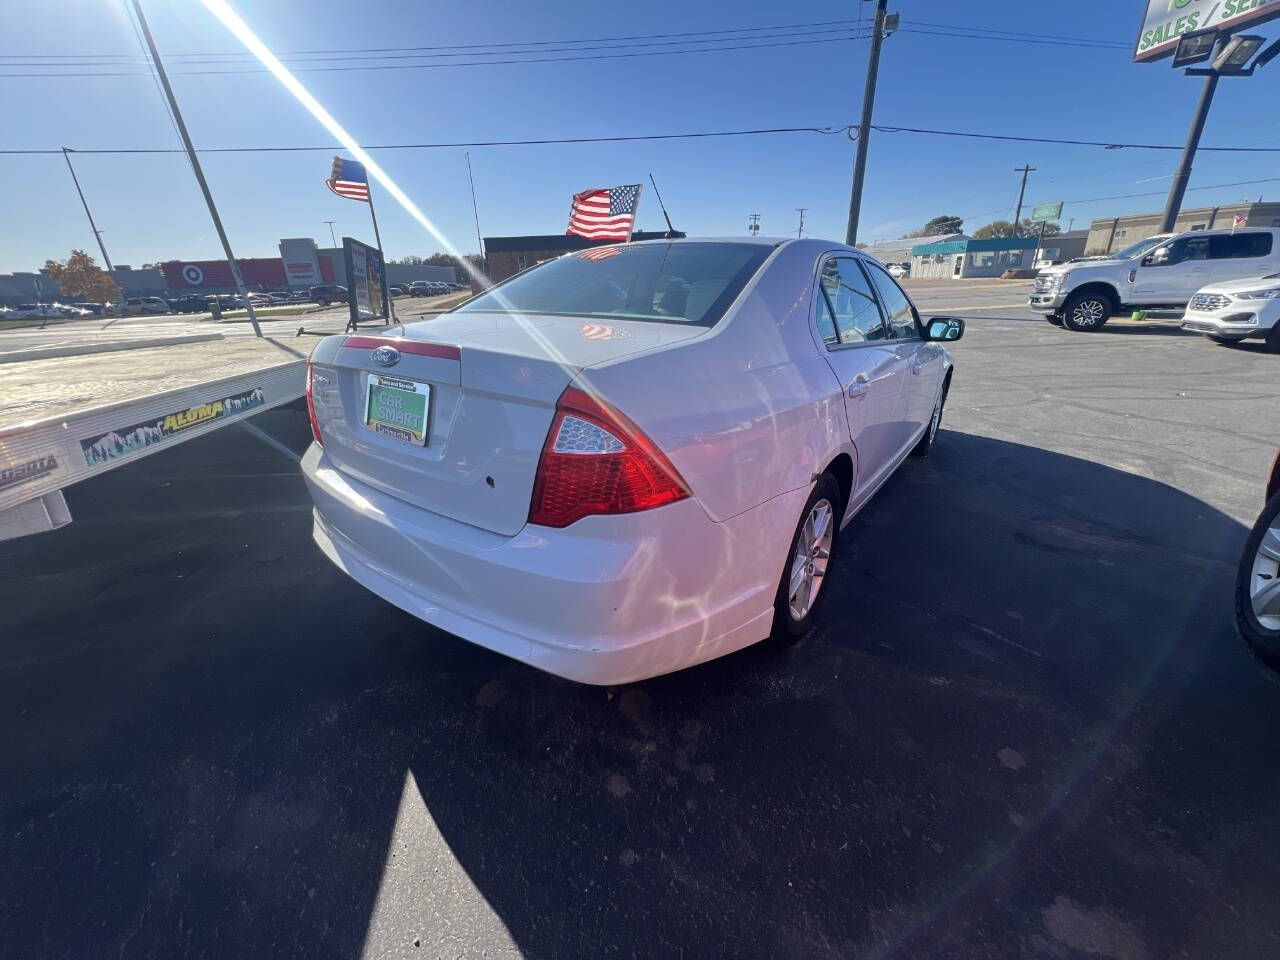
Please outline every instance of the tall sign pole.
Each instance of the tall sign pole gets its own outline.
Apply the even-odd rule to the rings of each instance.
[[[856,244],[868,148],[882,41],[888,0],[877,0],[859,130],[845,242],[851,247]]]
[[[1013,236],[1016,237],[1020,231],[1021,214],[1025,193],[1025,189],[1029,172],[1033,172],[1037,169],[1028,165],[1021,168],[1014,168],[1014,172],[1022,172],[1022,178],[1020,191],[1013,223]]]
[[[262,332],[240,271],[187,129],[149,27],[142,10],[139,0],[130,0],[167,99],[176,125],[220,240],[238,293],[246,305],[255,336],[262,337]]]
[[[71,149],[64,146],[62,151],[89,223],[102,255],[108,274],[120,297],[120,314],[124,316],[125,306],[125,295],[122,282],[117,285],[114,269],[100,232],[97,228],[80,185],[69,155]]]
[[[1218,82],[1219,76],[1216,72],[1206,76],[1193,121],[1177,172],[1172,182],[1163,215],[1162,223],[1159,232],[1164,233],[1172,232],[1183,201],[1191,173],[1193,163]]]
[[[487,271],[487,262],[478,217],[478,208],[476,200],[476,196],[469,150],[465,155],[470,185],[478,247],[482,268]]]

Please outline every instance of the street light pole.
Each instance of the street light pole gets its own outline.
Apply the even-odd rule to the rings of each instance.
[[[1172,183],[1159,233],[1172,233],[1187,188],[1195,156],[1219,78],[1218,73],[1213,72],[1206,77],[1195,115],[1177,172]]]
[[[795,208],[799,214],[799,224],[797,232],[797,238],[803,237],[804,215],[808,208]]]
[[[331,243],[333,248],[337,248],[336,237],[334,230],[334,225],[336,221],[331,220],[322,221],[327,224],[330,230],[331,236]]]
[[[859,130],[845,242],[850,246],[856,245],[865,173],[866,162],[876,88],[881,47],[888,0],[877,0]]]
[[[240,271],[187,129],[149,27],[141,8],[139,0],[130,0],[172,113],[177,128],[220,240],[239,295],[245,302],[252,327],[256,336],[261,337],[262,332]]]
[[[122,283],[117,286],[114,269],[100,232],[96,226],[69,156],[71,149],[64,146],[62,151],[76,188],[87,218],[100,250],[109,276],[120,297],[120,312],[122,317],[125,309],[125,295]]]

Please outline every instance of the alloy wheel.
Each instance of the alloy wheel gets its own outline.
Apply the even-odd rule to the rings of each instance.
[[[1253,612],[1260,625],[1267,630],[1280,631],[1280,515],[1263,534],[1254,559],[1249,584],[1249,593]]]
[[[822,588],[831,553],[834,535],[834,512],[830,501],[824,498],[815,502],[800,531],[790,567],[788,586],[788,606],[792,618],[797,621],[803,620],[812,609]]]
[[[1082,300],[1072,311],[1072,319],[1078,325],[1084,327],[1091,327],[1099,323],[1105,312],[1105,308],[1101,301],[1094,299]]]

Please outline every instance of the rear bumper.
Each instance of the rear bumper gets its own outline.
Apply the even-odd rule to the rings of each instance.
[[[314,539],[331,561],[372,592],[418,618],[472,642],[559,676],[585,683],[618,684],[671,672],[739,649],[767,637],[784,556],[807,490],[795,491],[723,523],[713,523],[693,499],[637,514],[586,518],[561,530],[529,525],[513,537],[495,535],[411,505],[357,482],[334,468],[314,443],[301,461],[315,507]]]

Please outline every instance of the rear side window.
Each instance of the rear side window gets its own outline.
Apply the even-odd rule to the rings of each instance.
[[[1214,236],[1210,237],[1210,258],[1215,259],[1226,259],[1264,257],[1271,254],[1273,243],[1272,234],[1267,231]]]
[[[914,339],[919,336],[916,321],[915,312],[909,299],[892,277],[877,264],[863,260],[864,266],[871,277],[879,294],[886,311],[891,337],[896,340]]]
[[[881,314],[869,281],[853,258],[828,258],[824,263],[820,279],[821,294],[825,298],[833,316],[838,343],[844,345],[887,339]]]

